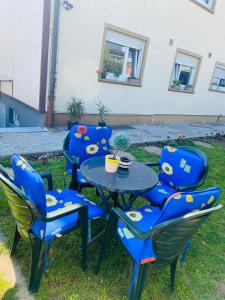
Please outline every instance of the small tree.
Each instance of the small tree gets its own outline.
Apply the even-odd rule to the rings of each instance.
[[[99,100],[96,104],[98,113],[99,115],[99,125],[101,126],[105,126],[106,124],[106,116],[110,111],[110,109]]]
[[[74,97],[73,97],[71,102],[69,103],[68,104],[67,108],[67,112],[70,113],[71,117],[77,122],[79,122],[82,115],[84,114],[85,110],[84,102],[81,100]]]
[[[130,147],[131,143],[131,141],[129,137],[125,134],[121,133],[117,133],[111,138],[110,143],[110,144],[114,151],[114,156],[116,156],[119,150],[120,151],[125,151]]]

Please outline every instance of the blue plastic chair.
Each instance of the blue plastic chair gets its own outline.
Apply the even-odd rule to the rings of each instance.
[[[152,269],[159,267],[167,263],[171,263],[171,287],[174,288],[174,279],[178,256],[184,251],[187,244],[196,230],[201,224],[200,220],[191,219],[191,223],[188,222],[190,214],[198,219],[201,216],[210,211],[213,204],[218,198],[221,192],[220,188],[211,188],[206,190],[187,193],[185,192],[176,193],[167,200],[162,210],[154,206],[149,205],[126,212],[116,208],[112,210],[108,221],[104,239],[102,244],[98,261],[95,272],[98,272],[108,244],[116,230],[121,241],[133,259],[134,263],[132,278],[130,285],[129,295],[129,299],[140,299],[144,284],[144,281],[147,265]],[[168,231],[168,224],[173,225],[172,231]],[[157,236],[153,235],[157,232]]]
[[[42,178],[31,166],[25,159],[18,155],[13,155],[12,160],[12,166],[14,173],[14,180],[13,182],[1,172],[0,177],[0,182],[6,197],[12,213],[16,221],[16,228],[14,242],[12,250],[12,255],[15,251],[19,240],[21,236],[31,241],[32,249],[32,253],[31,272],[29,289],[32,293],[38,290],[42,274],[45,269],[48,253],[52,240],[57,237],[60,237],[80,225],[82,229],[82,269],[86,270],[87,257],[88,220],[98,219],[105,216],[103,209],[89,200],[79,193],[73,190],[53,190],[51,174],[43,173],[43,177],[48,179],[48,183],[51,190],[46,192]]]
[[[109,144],[109,140],[112,134],[112,128],[89,125],[74,125],[66,136],[63,147],[63,153],[66,159],[67,159],[66,170],[71,176],[70,188],[75,189],[81,192],[82,188],[91,186],[82,176],[80,170],[80,166],[82,162],[89,158],[100,156],[104,156],[109,153],[110,146]]]
[[[165,146],[162,151],[162,155],[158,163],[147,163],[148,166],[159,166],[159,181],[158,185],[151,190],[142,195],[154,205],[162,207],[167,199],[173,194],[178,191],[189,191],[193,190],[202,185],[207,175],[208,171],[208,162],[207,158],[204,153],[195,147],[184,146],[175,148],[170,146]]]

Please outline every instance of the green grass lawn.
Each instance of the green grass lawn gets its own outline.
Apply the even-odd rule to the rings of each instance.
[[[113,242],[102,265],[101,272],[97,276],[93,274],[93,269],[96,262],[101,241],[99,240],[88,248],[88,270],[84,274],[79,266],[80,260],[80,231],[76,230],[69,234],[56,240],[53,244],[53,251],[48,260],[48,272],[43,276],[39,293],[34,296],[38,299],[66,299],[70,300],[113,299],[127,299],[131,267],[129,255],[118,241]],[[171,294],[169,286],[169,268],[149,272],[143,295],[143,300],[158,299],[225,299],[225,214],[223,208],[209,218],[194,237],[184,267],[179,262],[177,273],[175,294]],[[203,188],[217,186],[225,190],[225,149],[216,144],[214,149],[201,148],[207,155],[209,159],[209,173]],[[55,187],[63,188],[63,176],[65,164],[65,160],[56,160],[52,159],[45,163],[35,161],[31,163],[38,171],[49,170],[53,173]],[[1,194],[0,205],[0,229],[7,237],[7,247],[11,246],[14,226],[7,203],[3,200]],[[30,245],[23,241],[19,245],[16,258],[21,266],[25,277],[29,279],[30,255]],[[158,158],[149,154],[143,148],[134,147],[130,151],[139,161],[151,161]],[[84,193],[91,201],[98,201],[94,190],[84,188]],[[93,226],[95,231],[105,224],[97,221]],[[14,294],[11,288],[2,299],[9,299],[8,295]],[[219,202],[224,204],[224,191],[220,198]],[[2,161],[5,166],[9,165],[9,161]],[[0,279],[0,290],[4,288]]]

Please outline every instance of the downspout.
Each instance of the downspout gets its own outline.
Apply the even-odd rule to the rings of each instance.
[[[48,103],[47,120],[47,124],[50,129],[54,126],[54,107],[55,95],[56,75],[57,54],[58,50],[58,36],[59,26],[60,6],[60,0],[55,0],[54,2],[54,6],[53,27],[53,31],[51,47],[51,58],[50,69],[49,88]]]

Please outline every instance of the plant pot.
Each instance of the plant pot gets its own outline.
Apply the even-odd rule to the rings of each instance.
[[[105,171],[109,173],[116,173],[119,165],[119,157],[117,157],[115,158],[113,154],[109,154],[105,156]]]
[[[68,120],[67,127],[68,125],[68,130],[69,130],[75,125],[79,124],[79,122],[78,121],[74,121]]]
[[[106,125],[106,122],[100,122],[99,120],[98,125],[98,126],[103,127],[107,126]]]
[[[211,90],[218,90],[218,86],[216,85],[211,85]]]
[[[128,169],[131,165],[131,160],[129,158],[125,157],[120,157],[119,164],[119,168],[124,169]]]

